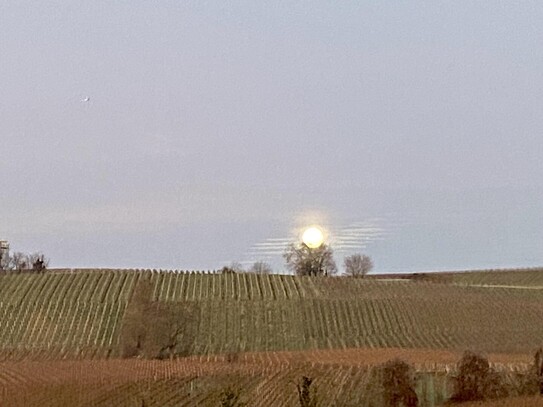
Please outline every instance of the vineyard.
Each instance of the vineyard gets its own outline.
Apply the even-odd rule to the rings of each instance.
[[[367,380],[367,369],[354,367],[337,368],[322,366],[315,367],[300,365],[290,368],[272,364],[264,368],[253,365],[232,365],[208,362],[198,363],[190,361],[178,363],[130,360],[132,361],[55,362],[45,365],[41,362],[25,363],[16,370],[10,366],[2,366],[9,376],[1,379],[11,381],[10,391],[3,394],[3,400],[8,401],[10,406],[38,405],[42,406],[67,405],[96,406],[139,406],[144,402],[146,406],[179,406],[218,405],[218,398],[222,389],[232,385],[243,390],[243,398],[254,406],[294,405],[296,394],[293,383],[301,374],[310,374],[317,378],[319,386],[324,395],[334,392],[326,399],[339,400],[342,393],[360,396],[361,391],[356,391],[357,386],[363,387]],[[44,374],[51,379],[43,381]],[[39,378],[34,372],[42,373]],[[56,386],[51,386],[51,382],[56,382]]]
[[[315,380],[316,390],[322,405],[361,406],[370,403],[373,392],[371,377],[371,365],[381,363],[391,357],[400,357],[422,366],[431,354],[444,363],[434,365],[432,370],[418,373],[417,392],[422,405],[431,406],[440,404],[450,396],[450,374],[445,368],[460,355],[448,352],[414,351],[397,349],[386,351],[372,350],[262,353],[243,355],[237,362],[228,361],[223,357],[194,357],[171,361],[121,360],[8,362],[0,363],[0,384],[5,389],[0,396],[0,403],[12,406],[111,406],[138,407],[142,405],[155,407],[180,406],[217,406],[221,391],[227,388],[233,388],[239,391],[241,398],[251,406],[269,406],[296,405],[295,383],[303,375],[311,375]],[[492,359],[507,362],[509,357],[496,354]],[[506,368],[507,363],[497,363],[498,367]]]
[[[487,352],[526,353],[539,346],[543,337],[543,290],[500,287],[465,286],[407,281],[386,281],[339,278],[316,278],[279,275],[231,274],[224,275],[176,273],[168,272],[105,270],[13,275],[0,276],[0,350],[4,358],[31,357],[97,357],[117,357],[120,323],[131,293],[137,280],[145,276],[150,277],[153,284],[155,300],[165,302],[191,302],[197,304],[199,327],[192,353],[198,355],[230,352],[375,347],[458,349],[474,348]]]
[[[543,289],[543,269],[531,268],[533,269],[503,270],[492,270],[477,272],[466,272],[453,274],[453,281],[458,284],[479,285],[495,286],[518,287],[531,287],[537,289]]]
[[[323,396],[332,404],[341,400],[341,405],[363,405],[368,396],[368,366],[399,356],[416,365],[420,378],[417,391],[425,406],[439,403],[450,395],[450,381],[447,377],[462,351],[472,349],[490,354],[495,363],[509,371],[526,370],[535,349],[541,345],[543,336],[543,270],[496,271],[453,274],[443,281],[387,278],[357,279],[334,277],[304,277],[279,275],[188,273],[145,270],[54,270],[40,274],[5,274],[0,276],[0,365],[1,405],[141,406],[143,398],[146,406],[214,405],[224,386],[240,386],[249,405],[293,405],[296,395],[293,383],[303,374],[312,374]],[[193,356],[175,361],[120,360],[119,342],[123,316],[135,287],[142,278],[151,282],[153,299],[161,303],[191,303],[196,314],[197,330],[189,353]]]

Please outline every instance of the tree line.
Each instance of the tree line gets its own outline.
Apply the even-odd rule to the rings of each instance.
[[[283,255],[288,270],[299,276],[327,276],[336,275],[338,271],[331,246],[324,243],[316,248],[312,248],[302,242],[298,244],[290,244],[286,249]],[[373,268],[373,261],[369,256],[357,253],[344,258],[344,275],[354,277],[362,277],[369,273]],[[245,271],[241,263],[235,262],[223,267],[218,271],[224,274],[246,272],[258,274],[269,274],[273,272],[272,268],[268,263],[261,261],[257,261]]]
[[[46,270],[49,264],[49,259],[45,257],[45,255],[39,252],[32,253],[16,252],[11,253],[5,250],[0,250],[0,271],[33,272],[42,272]]]
[[[488,359],[481,355],[467,350],[457,364],[457,371],[452,378],[453,393],[447,404],[454,404],[468,402],[482,402],[488,400],[502,399],[507,397],[543,395],[543,347],[536,352],[531,368],[526,373],[517,373],[514,378],[507,378],[505,373],[497,371],[490,366]],[[416,407],[421,404],[415,390],[417,385],[417,375],[413,366],[400,359],[393,359],[372,369],[368,382],[364,390],[371,401],[371,405],[389,407]],[[324,406],[322,399],[315,384],[315,379],[309,376],[302,376],[295,385],[299,407],[319,407]],[[243,400],[243,389],[228,387],[221,392],[218,405],[222,407],[240,407],[248,405]]]
[[[290,244],[286,249],[283,255],[288,270],[299,276],[329,276],[337,274],[338,270],[331,246],[324,243],[316,248],[312,248],[303,243]],[[49,265],[49,259],[41,252],[27,253],[18,251],[12,252],[4,248],[0,248],[0,271],[35,272],[44,272]],[[361,254],[353,254],[344,258],[344,274],[353,277],[363,277],[373,269],[373,261],[369,256]],[[270,274],[274,271],[269,264],[263,261],[256,261],[246,271],[239,262],[234,262],[227,266],[222,267],[218,272],[224,274],[246,272],[257,274]]]

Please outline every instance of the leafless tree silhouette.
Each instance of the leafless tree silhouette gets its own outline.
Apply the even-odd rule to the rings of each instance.
[[[290,244],[287,248],[283,256],[285,259],[287,264],[287,268],[294,272],[295,274],[305,276],[322,276],[333,275],[338,271],[333,256],[333,251],[329,245],[323,244],[317,248],[310,248],[304,243],[299,244]]]

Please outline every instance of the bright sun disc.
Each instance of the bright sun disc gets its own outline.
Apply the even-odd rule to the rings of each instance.
[[[317,227],[308,227],[304,232],[302,236],[302,242],[310,248],[314,249],[319,247],[323,244],[324,240],[324,236],[322,231]]]

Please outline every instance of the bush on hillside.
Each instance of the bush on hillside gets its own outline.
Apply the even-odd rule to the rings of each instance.
[[[531,396],[539,394],[543,394],[543,347],[537,350],[534,356],[534,361],[531,367],[528,371],[520,372],[511,372],[507,373],[507,381],[509,389],[509,396]]]
[[[464,354],[458,365],[458,373],[454,381],[454,392],[451,400],[456,402],[473,401],[495,398],[505,397],[509,395],[508,389],[503,379],[503,375],[491,368],[487,359],[478,354],[468,351]]]
[[[121,356],[126,357],[138,357],[164,359],[176,356],[185,356],[190,354],[195,341],[199,312],[194,304],[182,303],[164,304],[152,300],[152,286],[150,281],[144,280],[138,283],[127,306],[122,322],[120,338]]]
[[[311,387],[313,380],[312,378],[306,376],[302,376],[300,382],[296,384],[298,394],[298,398],[300,407],[317,407],[317,397],[314,388]]]
[[[242,264],[238,262],[234,261],[227,266],[223,266],[219,271],[220,274],[231,274],[242,273],[245,271]]]
[[[219,398],[219,403],[220,407],[242,407],[246,406],[246,403],[240,401],[240,390],[236,388],[232,387],[227,387],[220,393]]]
[[[418,404],[418,398],[415,392],[416,381],[414,368],[407,363],[399,359],[395,359],[387,362],[378,368],[378,375],[381,391],[383,404],[388,407],[404,406],[407,407],[416,407]]]

